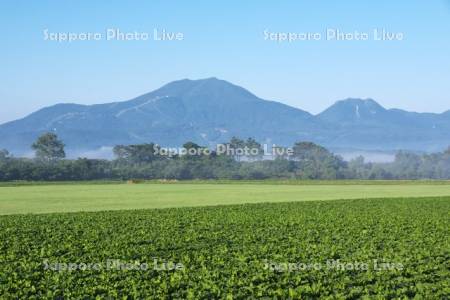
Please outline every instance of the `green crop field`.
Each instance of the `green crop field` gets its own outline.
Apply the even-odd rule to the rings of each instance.
[[[450,244],[448,233],[450,226],[450,183],[446,181],[264,181],[242,182],[224,181],[156,182],[133,184],[114,182],[31,183],[23,182],[0,184],[0,299],[46,298],[51,299],[146,299],[188,299],[307,298],[396,298],[441,299],[450,294],[449,276]]]
[[[366,297],[370,299],[447,299],[450,293],[450,259],[448,231],[450,227],[450,197],[396,198],[251,204],[225,206],[116,211],[0,216],[0,299],[185,299],[240,299],[257,298],[278,299],[357,299]],[[131,203],[142,205],[160,193],[159,201],[152,205],[163,206],[168,199],[175,198],[171,205],[224,203],[236,201],[276,201],[348,197],[362,195],[399,195],[403,193],[413,196],[429,193],[445,194],[445,189],[420,187],[404,191],[400,187],[371,189],[365,186],[359,189],[353,186],[347,189],[325,186],[318,189],[294,187],[277,190],[272,186],[242,187],[174,186],[114,186],[110,187],[64,186],[18,188],[1,192],[2,202],[10,195],[8,212],[12,212],[11,199],[19,201],[36,198],[28,211],[40,212],[39,204],[48,208],[65,210],[64,205],[54,206],[57,197],[71,209],[110,207],[106,199],[118,191],[114,204],[133,196],[140,201]],[[83,196],[98,204],[90,207],[88,200],[76,205],[70,201],[83,200]],[[27,211],[22,205],[20,211]]]
[[[0,214],[46,213],[59,212],[94,211],[197,206],[220,205],[268,202],[281,202],[348,199],[395,197],[413,197],[450,196],[450,182],[440,181],[436,182],[388,181],[376,182],[340,181],[305,181],[270,181],[253,183],[225,182],[218,184],[206,182],[194,182],[170,184],[154,183],[131,184],[105,183],[39,184],[35,185],[25,184],[10,184],[0,187]]]

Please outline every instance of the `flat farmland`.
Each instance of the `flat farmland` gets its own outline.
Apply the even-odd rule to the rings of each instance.
[[[225,205],[270,202],[287,202],[350,199],[434,197],[450,196],[450,182],[413,182],[409,181],[389,182],[353,182],[349,181],[311,182],[276,182],[269,182],[244,183],[236,182],[210,183],[206,182],[196,183],[192,182],[182,183],[143,183],[139,184],[105,183],[23,184],[0,186],[0,215],[17,214],[115,210],[168,208]]]
[[[431,198],[394,198],[273,203],[158,209],[0,216],[0,299],[6,299],[444,299],[449,299],[449,225],[450,197]]]

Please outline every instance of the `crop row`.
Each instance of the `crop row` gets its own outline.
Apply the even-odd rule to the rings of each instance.
[[[238,299],[270,297],[275,298],[339,298],[356,299],[364,296],[390,298],[405,297],[444,298],[450,294],[449,281],[449,260],[450,198],[439,198],[354,200],[225,206],[212,207],[60,214],[0,216],[0,299],[34,298],[118,298],[131,299],[154,298],[207,299],[219,298]]]

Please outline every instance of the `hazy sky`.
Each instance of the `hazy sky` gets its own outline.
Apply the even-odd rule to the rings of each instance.
[[[190,1],[9,1],[1,0],[0,5],[0,123],[22,117],[42,107],[62,102],[89,104],[126,100],[155,89],[170,81],[186,78],[196,79],[214,76],[241,85],[262,98],[278,101],[316,113],[340,99],[351,97],[372,98],[388,108],[397,107],[415,111],[440,112],[450,109],[450,2],[444,0],[416,1],[246,1]],[[265,32],[302,33],[321,33],[321,40],[282,42],[265,39]],[[45,39],[45,29],[50,33],[101,33],[100,40],[61,42]],[[107,28],[117,28],[123,32],[149,32],[149,40],[127,41],[106,40]],[[326,29],[369,34],[369,40],[351,41],[326,40]],[[180,41],[153,41],[153,29],[184,33],[184,39]],[[387,41],[373,41],[373,29],[378,29],[403,34],[403,40]]]

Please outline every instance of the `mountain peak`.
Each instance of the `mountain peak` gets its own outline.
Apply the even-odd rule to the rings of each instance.
[[[359,98],[348,98],[346,99],[340,100],[336,102],[335,103],[332,107],[334,106],[347,105],[353,106],[356,105],[370,107],[381,109],[384,109],[381,105],[374,100],[370,98],[363,99]]]
[[[173,81],[169,83],[162,87],[163,88],[167,86],[179,86],[194,87],[200,85],[206,85],[225,86],[229,86],[244,89],[240,87],[229,82],[225,80],[219,79],[216,77],[207,77],[209,78],[195,79],[191,79],[187,78],[179,80]]]
[[[324,120],[331,122],[343,122],[363,120],[369,120],[381,115],[387,110],[372,99],[348,98],[343,100],[338,101],[333,105],[318,115],[318,117]]]
[[[245,101],[254,100],[258,100],[260,99],[247,90],[241,87],[224,80],[219,79],[215,77],[208,78],[195,80],[189,79],[184,79],[171,82],[165,85],[159,89],[146,95],[155,96],[162,96],[177,97],[187,99],[201,99],[206,97],[213,102],[216,98],[226,99],[230,101],[239,100]]]
[[[221,80],[215,77],[207,77],[209,78],[195,79],[186,78],[182,79],[173,81],[166,84],[167,85],[194,85],[202,83],[211,83],[220,81],[225,82],[227,82],[225,80]]]

